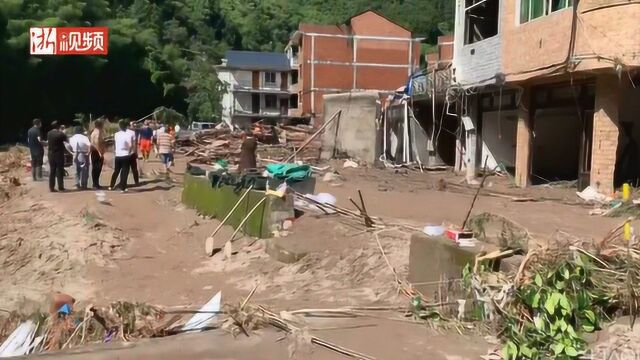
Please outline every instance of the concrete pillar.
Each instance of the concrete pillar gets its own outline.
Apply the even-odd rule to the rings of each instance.
[[[531,103],[530,98],[530,88],[525,88],[521,96],[518,112],[518,117],[516,135],[516,153],[515,176],[516,185],[520,187],[526,187],[530,184],[531,161],[531,152],[533,137],[532,123],[530,117],[530,107]]]
[[[600,192],[606,194],[612,193],[614,189],[614,176],[619,130],[618,132],[619,111],[619,107],[621,95],[621,85],[619,79],[613,74],[604,74],[598,76],[596,80],[595,110],[594,115],[593,133],[592,160],[590,178],[590,185],[594,187]]]
[[[467,183],[471,184],[475,182],[477,167],[477,150],[477,139],[476,132],[475,128],[466,131],[466,154],[465,158],[466,168],[466,179]]]

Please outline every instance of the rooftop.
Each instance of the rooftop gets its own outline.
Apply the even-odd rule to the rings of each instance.
[[[226,66],[224,60],[222,67],[231,69],[250,70],[290,71],[291,69],[289,61],[284,53],[268,52],[240,51],[230,50],[225,53]]]

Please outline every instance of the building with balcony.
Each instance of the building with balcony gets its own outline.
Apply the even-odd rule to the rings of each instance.
[[[295,74],[296,82],[290,89],[298,94],[300,113],[316,119],[322,119],[323,111],[323,95],[330,94],[370,90],[385,92],[394,91],[406,84],[407,79],[419,65],[420,55],[420,39],[414,39],[410,30],[406,29],[374,11],[368,10],[352,17],[340,25],[318,25],[301,23],[298,30],[293,34],[285,51]]]
[[[221,65],[217,66],[218,77],[226,86],[226,92],[223,96],[222,105],[222,119],[229,124],[245,126],[255,121],[266,119],[271,119],[275,121],[295,116],[295,111],[289,111],[298,107],[297,95],[289,91],[292,78],[290,61],[284,53],[240,51],[227,51]]]
[[[460,104],[461,123],[464,131],[460,139],[463,164],[471,178],[486,162],[488,169],[500,168],[511,173],[519,186],[557,181],[577,181],[579,189],[589,185],[607,194],[625,182],[640,184],[640,116],[640,26],[640,2],[613,0],[456,0],[456,14],[452,79],[454,84],[449,91],[449,99]]]

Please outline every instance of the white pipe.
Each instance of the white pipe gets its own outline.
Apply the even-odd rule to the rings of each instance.
[[[309,61],[312,65],[316,64],[325,65],[338,65],[354,67],[362,66],[363,67],[378,67],[399,68],[407,68],[411,69],[411,65],[401,64],[393,64],[371,63],[344,62],[334,61],[316,60],[318,61]]]
[[[357,39],[354,39],[353,44],[353,59],[352,63],[353,69],[353,77],[352,90],[356,89],[357,84],[356,80],[357,72],[357,65],[358,67],[357,60]]]
[[[315,36],[311,34],[311,88],[313,89],[315,86]],[[315,92],[311,90],[311,112],[315,117]]]
[[[387,141],[387,122],[388,118],[387,114],[387,110],[385,107],[384,111],[381,111],[383,119],[383,153],[381,157],[382,160],[386,161]]]
[[[412,38],[396,37],[374,36],[350,35],[331,34],[315,33],[304,33],[305,35],[323,37],[349,38],[365,40],[376,40],[399,41],[409,41],[409,42],[426,40],[423,38]]]
[[[414,75],[412,74],[413,68],[413,42],[409,42],[409,58],[408,65],[409,63],[408,76],[412,77],[410,76]]]
[[[408,104],[405,100],[404,123],[404,160],[405,164],[410,162],[409,145],[409,131],[408,110]]]

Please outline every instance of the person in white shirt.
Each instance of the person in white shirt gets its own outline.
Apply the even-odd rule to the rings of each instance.
[[[136,128],[136,123],[132,121],[129,124],[129,129],[127,129],[127,133],[132,137],[132,146],[130,164],[130,170],[133,176],[135,185],[138,186],[139,184],[139,174],[137,162],[138,158],[138,132]]]
[[[119,122],[120,130],[114,135],[115,149],[115,161],[114,172],[111,178],[110,190],[114,190],[116,184],[116,180],[120,177],[120,181],[119,186],[122,192],[127,192],[127,182],[130,165],[131,153],[133,144],[131,135],[127,131],[127,123],[124,119]]]
[[[73,159],[76,169],[76,173],[75,180],[77,189],[87,190],[88,185],[89,169],[90,157],[89,157],[91,145],[89,138],[83,134],[83,128],[77,125],[74,129],[74,135],[69,140],[69,144],[73,155]]]

